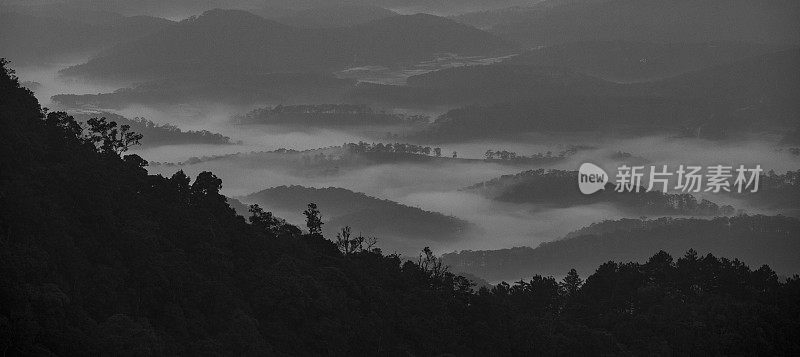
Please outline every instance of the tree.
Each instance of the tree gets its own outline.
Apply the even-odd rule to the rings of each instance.
[[[564,278],[562,283],[560,284],[565,291],[568,296],[573,296],[577,293],[581,286],[583,281],[579,276],[576,270],[573,267],[568,273],[566,277]]]
[[[321,235],[322,233],[321,227],[324,223],[322,221],[321,214],[317,207],[316,203],[308,203],[308,209],[302,213],[306,216],[306,224],[309,230],[310,234],[315,235]]]
[[[199,174],[192,185],[192,189],[193,193],[201,197],[216,195],[218,195],[222,187],[222,180],[210,172],[204,171]]]
[[[252,214],[248,219],[251,224],[255,226],[264,231],[272,233],[276,233],[279,228],[284,224],[284,221],[280,219],[275,217],[271,212],[264,211],[258,204],[254,204],[249,207],[248,211]]]
[[[92,118],[87,121],[88,126],[88,132],[85,139],[93,143],[101,153],[113,153],[118,155],[128,150],[131,145],[138,145],[143,136],[139,133],[131,132],[129,125],[123,125],[117,128],[117,123],[113,121],[109,121],[104,117],[98,118]]]
[[[442,148],[437,147],[433,149],[434,153],[435,156],[437,157],[441,157],[442,152],[441,149]]]

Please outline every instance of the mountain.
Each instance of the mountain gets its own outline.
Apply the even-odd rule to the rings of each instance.
[[[712,111],[707,102],[700,99],[688,98],[675,99],[652,96],[598,96],[570,96],[535,98],[488,105],[470,105],[450,110],[436,118],[432,125],[416,135],[419,140],[431,140],[435,142],[449,142],[481,138],[512,138],[530,132],[547,133],[593,132],[599,135],[670,133],[676,134],[707,120]]]
[[[299,29],[274,22],[241,10],[212,10],[173,25],[155,34],[117,46],[81,65],[70,67],[61,72],[65,75],[84,75],[101,77],[105,79],[125,79],[136,78],[149,79],[162,78],[166,75],[195,75],[213,73],[258,73],[321,70],[339,66],[350,58],[342,50],[335,39],[321,32]]]
[[[330,31],[352,50],[355,64],[377,64],[390,65],[400,63],[412,63],[432,59],[436,53],[453,53],[461,55],[484,55],[511,52],[515,50],[515,46],[492,34],[437,16],[425,14],[416,14],[390,17],[351,27]]]
[[[51,17],[37,16],[27,13],[4,12],[0,12],[0,48],[4,49],[3,56],[18,63],[39,64],[58,59],[61,56],[90,53],[95,53],[119,43],[151,35],[172,24],[169,20],[159,18],[143,16],[125,17],[117,14],[109,15],[94,22],[89,19],[85,22],[65,16]]]
[[[126,16],[119,13],[103,9],[95,8],[74,2],[31,2],[25,3],[12,4],[8,6],[4,6],[1,10],[28,15],[40,18],[59,19],[74,21],[86,24],[90,24],[109,25],[124,20]]]
[[[401,113],[387,113],[383,111],[379,111],[364,105],[338,104],[319,104],[317,105],[281,105],[270,107],[258,108],[244,114],[235,116],[231,119],[238,124],[258,124],[291,125],[305,127],[315,126],[320,127],[356,126],[365,125],[424,125],[429,123],[429,117],[422,115],[408,115]]]
[[[201,75],[211,73],[229,73],[262,74],[277,72],[329,71],[363,63],[388,65],[408,61],[415,62],[429,59],[439,52],[453,52],[467,54],[479,54],[509,49],[509,45],[495,36],[443,18],[427,15],[395,16],[347,28],[333,29],[301,29],[285,25],[240,10],[212,10],[164,29],[156,34],[117,46],[83,64],[61,70],[62,75],[98,77],[105,79],[152,79],[178,75]]]
[[[362,5],[343,5],[339,6],[329,6],[315,7],[294,12],[288,15],[277,17],[271,17],[276,21],[291,26],[302,28],[327,28],[346,27],[358,25],[385,18],[398,15],[398,13],[378,6]]]
[[[450,18],[456,21],[478,28],[491,31],[494,26],[505,24],[509,24],[523,22],[537,16],[542,12],[558,7],[562,6],[578,4],[587,4],[591,2],[609,1],[607,0],[539,0],[541,1],[527,2],[521,5],[483,10],[473,11],[452,16]]]
[[[465,191],[474,192],[495,200],[506,202],[539,204],[551,207],[565,207],[601,203],[609,203],[630,214],[651,215],[684,215],[709,216],[730,215],[735,212],[732,206],[721,206],[704,199],[700,201],[690,194],[671,194],[658,191],[645,192],[647,187],[641,187],[639,192],[615,192],[613,183],[608,183],[605,190],[587,196],[577,189],[578,171],[573,171],[536,169],[512,175],[506,175],[465,188]]]
[[[166,78],[143,82],[108,93],[88,94],[61,94],[51,97],[53,101],[66,108],[111,109],[121,109],[133,104],[160,105],[194,103],[220,103],[248,105],[270,103],[278,104],[282,103],[286,104],[316,102],[338,102],[355,84],[353,80],[336,78],[332,75],[321,73],[272,73],[268,74],[224,73],[209,72],[199,76],[187,74],[170,76]]]
[[[142,134],[144,137],[139,141],[143,147],[154,147],[164,145],[198,144],[215,145],[226,145],[233,144],[230,138],[217,133],[213,133],[206,130],[196,131],[192,130],[184,131],[173,125],[169,124],[157,124],[145,118],[136,118],[130,119],[117,114],[107,112],[87,113],[75,113],[73,117],[80,122],[84,123],[91,118],[105,118],[110,121],[113,121],[120,125],[128,125],[132,131]]]
[[[717,217],[712,219],[662,218],[651,220],[627,219],[598,223],[578,231],[563,239],[541,244],[537,248],[521,247],[508,249],[481,251],[464,251],[442,255],[443,262],[456,272],[463,271],[491,281],[504,280],[513,281],[536,275],[562,274],[570,268],[575,268],[582,274],[591,274],[598,265],[611,261],[645,261],[655,247],[674,255],[680,255],[693,248],[698,254],[735,255],[745,263],[751,265],[769,264],[782,274],[797,274],[800,269],[800,260],[795,253],[800,247],[800,240],[797,235],[800,224],[800,220],[781,216],[756,216]]]
[[[502,63],[482,66],[467,66],[436,71],[409,78],[405,86],[360,83],[347,95],[351,101],[423,107],[449,104],[465,106],[442,114],[421,138],[428,140],[454,140],[509,136],[526,132],[571,131],[637,132],[642,133],[668,132],[672,134],[717,139],[727,138],[742,133],[795,128],[794,120],[800,113],[800,104],[794,99],[800,96],[800,49],[795,48],[767,53],[692,71],[656,81],[635,83],[613,83],[561,67],[543,67],[532,65]]]
[[[414,242],[456,240],[470,228],[470,224],[457,218],[400,204],[392,201],[376,198],[341,188],[311,188],[299,186],[281,186],[267,189],[239,198],[242,202],[258,204],[266,210],[280,215],[290,220],[302,220],[301,215],[307,203],[314,202],[322,213],[324,222],[323,231],[326,235],[333,236],[345,226],[351,226],[354,233],[378,237],[381,241],[380,246],[391,251],[400,248],[407,252],[410,246],[415,246]]]
[[[793,355],[800,348],[796,322],[800,319],[800,278],[780,279],[768,265],[753,270],[737,260],[689,254],[676,260],[660,251],[643,264],[606,262],[584,280],[572,270],[561,283],[551,277],[534,276],[529,280],[474,291],[471,281],[450,272],[427,247],[416,261],[407,261],[344,239],[329,240],[317,232],[319,215],[309,212],[312,233],[306,234],[258,210],[248,221],[236,214],[220,191],[224,182],[211,172],[200,172],[193,180],[180,171],[169,177],[148,174],[140,156],[123,154],[131,143],[108,126],[82,127],[65,112],[44,112],[31,92],[21,87],[4,61],[0,61],[0,248],[0,342],[10,355],[498,355],[649,355],[660,353],[715,355]],[[722,228],[760,238],[749,254],[765,252],[783,238],[796,236],[796,224],[752,218]],[[774,255],[796,260],[796,245]]]
[[[609,41],[592,41],[558,44],[528,51],[504,61],[506,63],[565,68],[608,80],[621,82],[642,81],[651,81],[675,76],[741,60],[775,51],[773,46],[739,43],[668,43],[664,44],[656,43]]]
[[[361,83],[348,94],[354,100],[370,102],[417,106],[489,104],[570,96],[610,95],[616,92],[618,85],[567,69],[548,67],[504,64],[477,65],[448,68],[409,77],[405,86]]]
[[[719,41],[737,41],[767,44],[796,45],[800,43],[800,29],[796,20],[800,15],[800,4],[790,0],[766,0],[762,1],[740,0],[673,1],[657,0],[611,0],[607,1],[576,1],[570,4],[532,12],[528,18],[522,21],[500,24],[493,27],[491,32],[531,47],[583,41],[620,41],[666,43],[705,43]]]

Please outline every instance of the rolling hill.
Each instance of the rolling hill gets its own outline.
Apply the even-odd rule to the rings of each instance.
[[[40,64],[55,60],[62,56],[91,53],[96,53],[103,49],[122,42],[133,40],[153,34],[172,24],[170,20],[146,16],[125,17],[118,14],[109,14],[97,15],[97,20],[67,17],[49,13],[31,12],[8,12],[0,10],[0,46],[3,50],[3,56],[20,64]]]
[[[570,96],[610,95],[616,92],[618,85],[570,70],[562,68],[505,64],[476,65],[449,68],[409,77],[405,86],[361,83],[348,94],[355,100],[400,105],[460,105],[487,104]]]
[[[640,42],[606,41],[590,41],[559,44],[527,51],[503,62],[510,64],[519,64],[565,68],[608,80],[621,82],[642,81],[651,81],[679,75],[737,61],[747,58],[765,54],[774,50],[773,46],[739,43],[669,43],[665,44]]]
[[[323,229],[326,235],[334,236],[345,226],[351,226],[354,234],[361,234],[380,237],[381,241],[380,246],[389,251],[400,248],[409,252],[416,252],[428,241],[445,241],[457,239],[470,228],[470,224],[457,218],[404,205],[391,201],[372,197],[345,189],[332,187],[319,189],[299,186],[280,186],[260,191],[237,199],[248,204],[256,203],[265,209],[283,217],[290,221],[304,221],[301,214],[306,208],[307,203],[314,202],[322,213],[324,224]]]
[[[560,275],[574,267],[582,275],[592,274],[597,266],[608,261],[644,261],[650,256],[650,251],[661,249],[675,256],[681,256],[692,248],[702,256],[709,253],[735,255],[745,263],[755,267],[767,263],[780,274],[797,274],[800,270],[800,259],[795,253],[800,247],[800,240],[797,233],[800,228],[800,220],[779,216],[738,216],[725,218],[704,219],[662,218],[651,220],[627,219],[599,223],[580,230],[566,238],[542,244],[535,248],[525,247],[484,251],[465,251],[450,253],[442,255],[443,262],[456,272],[463,271],[491,281],[505,280],[512,281],[529,278],[535,274],[548,275]]]
[[[428,15],[411,15],[390,17],[346,28],[334,29],[300,29],[262,18],[244,11],[216,9],[183,21],[139,40],[117,46],[83,64],[61,70],[62,75],[73,76],[100,77],[107,79],[152,79],[181,74],[198,75],[210,73],[254,73],[325,71],[345,68],[352,65],[371,64],[390,65],[405,62],[415,62],[430,59],[437,53],[452,52],[463,54],[479,54],[512,49],[511,45],[494,35],[439,17]]]
[[[730,206],[720,206],[705,199],[698,201],[692,194],[674,194],[657,191],[645,192],[646,187],[642,187],[638,193],[628,192],[615,192],[613,183],[607,183],[605,190],[589,195],[582,194],[577,187],[578,171],[573,171],[536,169],[512,175],[505,175],[495,179],[473,185],[463,190],[473,192],[498,201],[518,203],[530,203],[554,207],[568,207],[600,203],[608,203],[630,214],[649,215],[676,215],[711,216],[730,215],[734,213],[734,208]]]
[[[53,96],[52,100],[62,106],[70,108],[91,108],[120,109],[132,104],[160,105],[204,102],[209,103],[249,104],[278,103],[288,104],[314,102],[337,102],[354,86],[354,80],[340,79],[328,74],[320,73],[282,73],[260,74],[226,73],[205,73],[201,76],[183,74],[136,84],[109,93],[87,94],[61,94]]]
[[[297,11],[287,15],[271,18],[276,21],[291,26],[302,28],[329,28],[346,27],[358,25],[385,18],[399,15],[395,12],[381,7],[368,5],[348,5],[332,6],[328,6],[314,7]]]

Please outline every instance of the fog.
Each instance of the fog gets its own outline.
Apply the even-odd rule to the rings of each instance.
[[[484,161],[465,161],[442,164],[421,163],[375,164],[362,167],[343,168],[335,173],[314,175],[299,174],[289,167],[263,166],[233,157],[216,159],[196,164],[175,166],[153,165],[147,169],[152,173],[168,176],[181,169],[192,177],[203,171],[211,171],[223,179],[223,194],[234,197],[281,185],[299,185],[309,187],[339,187],[426,210],[453,216],[474,224],[476,228],[457,241],[444,243],[431,243],[437,252],[470,249],[497,249],[518,246],[532,246],[561,237],[571,231],[601,220],[626,217],[621,211],[610,205],[591,205],[566,208],[555,208],[524,204],[503,203],[460,189],[474,184],[536,168],[575,170],[585,161],[597,164],[613,176],[619,165],[719,165],[759,165],[766,170],[781,172],[797,169],[800,157],[780,148],[777,144],[782,133],[774,132],[722,140],[674,137],[670,134],[639,136],[612,136],[593,133],[520,133],[501,138],[441,143],[418,143],[442,148],[442,156],[448,157],[455,153],[463,159],[483,159],[486,150],[507,150],[523,155],[551,152],[557,154],[574,147],[580,148],[575,154],[548,165],[513,165]],[[233,125],[232,117],[273,103],[258,103],[244,105],[210,102],[155,105],[128,104],[122,109],[84,108],[76,111],[109,111],[129,118],[142,117],[159,124],[171,124],[182,130],[206,130],[231,138],[231,145],[192,144],[134,147],[129,151],[151,162],[178,163],[197,157],[271,151],[283,148],[301,151],[337,146],[347,142],[404,142],[403,136],[386,140],[385,132],[406,134],[403,127],[340,127],[336,128],[260,125]],[[42,104],[54,110],[62,109],[49,100],[55,94],[86,94],[107,93],[128,86],[132,83],[106,84],[58,76],[58,70],[87,61],[88,56],[67,58],[47,66],[25,66],[15,68],[22,81],[36,82],[35,94]],[[353,67],[335,72],[338,77],[383,84],[403,85],[409,76],[456,66],[493,64],[509,57],[447,55],[403,67],[374,65]],[[391,112],[428,115],[433,118],[454,107],[444,105],[433,108],[380,108]],[[734,196],[702,193],[698,197],[759,212]],[[441,15],[450,15],[467,11],[469,6],[451,11],[427,11]],[[400,13],[412,13],[420,10],[415,8],[394,8]],[[185,17],[172,12],[169,17]],[[620,153],[632,155],[621,159]]]
[[[565,208],[550,208],[527,204],[502,203],[459,189],[504,175],[514,174],[538,166],[522,167],[485,162],[456,163],[443,165],[421,164],[381,164],[350,169],[332,175],[302,176],[280,167],[256,167],[229,159],[219,159],[192,165],[149,167],[150,172],[168,176],[181,169],[192,177],[203,171],[212,171],[223,179],[223,193],[234,197],[281,185],[298,185],[310,187],[339,187],[407,205],[456,217],[472,223],[476,228],[454,242],[424,242],[439,252],[533,246],[559,238],[572,231],[598,221],[627,216],[611,205],[594,205]],[[778,134],[755,135],[735,140],[716,141],[658,135],[639,137],[605,137],[592,134],[561,133],[537,134],[533,133],[500,139],[489,139],[441,144],[443,156],[450,156],[455,150],[460,158],[482,159],[486,150],[508,150],[524,155],[548,152],[558,153],[574,146],[582,147],[576,154],[546,167],[574,171],[583,162],[594,162],[613,176],[619,164],[660,165],[760,165],[766,170],[781,172],[797,168],[799,158],[786,151],[777,151]],[[153,107],[133,104],[121,110],[110,110],[126,117],[143,117],[157,123],[175,125],[183,130],[207,130],[230,137],[233,145],[168,145],[130,150],[149,161],[178,163],[196,157],[288,149],[305,150],[336,146],[346,142],[381,142],[382,128],[305,128],[259,125],[233,125],[230,118],[259,106],[235,106],[216,103],[202,103]],[[48,67],[24,67],[18,69],[19,79],[41,83],[35,94],[48,106],[50,95],[62,93],[87,93],[110,92],[117,88],[82,81],[59,78],[57,72],[65,63]],[[725,195],[699,194],[698,197],[759,212],[744,202]],[[618,152],[630,153],[637,162],[613,157]],[[425,112],[434,117],[442,112]]]

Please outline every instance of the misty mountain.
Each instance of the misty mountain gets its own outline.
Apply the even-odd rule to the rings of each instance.
[[[61,56],[95,53],[118,43],[133,40],[151,35],[172,24],[169,20],[154,17],[142,16],[125,17],[118,14],[105,14],[94,21],[90,18],[81,17],[74,19],[70,16],[36,12],[26,13],[0,11],[0,48],[3,48],[3,56],[20,64],[39,64],[54,60]]]
[[[193,130],[185,131],[171,124],[158,124],[144,118],[136,118],[130,119],[117,114],[107,112],[89,113],[81,112],[83,113],[76,113],[72,116],[80,122],[85,123],[88,119],[104,117],[120,125],[129,125],[132,131],[139,133],[145,136],[139,141],[143,147],[152,147],[164,145],[197,144],[226,145],[233,144],[230,138],[217,133],[213,133],[206,130],[195,131]]]
[[[714,117],[708,119],[707,124],[720,126],[725,125],[731,130],[754,129],[766,126],[777,126],[785,128],[794,126],[800,111],[800,76],[800,47],[771,53],[681,75],[651,84],[633,85],[633,89],[648,91],[652,95],[663,97],[701,99],[714,105]]]
[[[575,1],[570,4],[531,12],[527,19],[509,23],[500,23],[492,28],[492,32],[530,47],[582,41],[621,41],[667,43],[704,43],[720,41],[749,42],[769,44],[794,45],[800,43],[800,28],[796,20],[800,15],[800,4],[790,0],[766,0],[762,1],[740,0],[676,1],[652,0],[612,0],[608,1]]]
[[[70,67],[61,72],[66,75],[101,76],[105,79],[153,79],[165,76],[184,75],[207,75],[211,73],[250,73],[263,74],[276,71],[300,71],[321,70],[340,66],[350,59],[338,45],[336,40],[322,32],[299,29],[274,22],[244,11],[218,9],[205,12],[199,16],[189,18],[150,36],[117,46],[81,65]]]
[[[607,0],[546,0],[542,1],[533,1],[525,3],[521,5],[506,7],[494,8],[469,12],[449,17],[455,21],[486,30],[491,30],[495,25],[510,24],[524,22],[541,15],[538,13],[557,7],[576,4],[587,4],[591,2],[609,1]]]
[[[258,104],[269,103],[284,104],[315,102],[338,102],[353,86],[355,81],[348,79],[340,79],[328,74],[318,73],[284,73],[262,74],[208,73],[203,76],[183,75],[145,82],[116,90],[110,93],[88,94],[63,94],[55,95],[51,99],[63,107],[72,108],[86,108],[121,109],[133,104],[160,105],[195,103]]]
[[[388,65],[426,60],[441,52],[452,52],[462,54],[477,54],[510,49],[509,45],[494,35],[439,17],[423,14],[391,17],[351,27],[336,29],[300,29],[268,20],[244,11],[219,9],[209,11],[166,28],[156,34],[117,46],[83,64],[64,69],[61,73],[68,76],[102,77],[106,79],[154,79],[162,76],[189,75],[202,75],[210,73],[243,73],[262,74],[274,72],[313,71],[327,71],[344,68],[351,65],[372,64]]]
[[[745,191],[741,193],[731,191],[730,195],[737,198],[744,199],[746,203],[756,208],[791,216],[800,217],[800,170],[790,171],[780,174],[772,170],[761,174],[759,180],[759,188],[757,192]]]
[[[394,249],[412,246],[414,241],[447,241],[456,239],[467,231],[472,225],[457,218],[400,204],[391,200],[380,199],[341,188],[313,188],[298,186],[279,186],[261,191],[239,198],[242,202],[258,204],[266,210],[280,215],[287,212],[292,214],[284,216],[288,219],[299,218],[309,202],[314,202],[322,213],[323,221],[323,231],[326,235],[333,236],[345,226],[352,226],[353,233],[379,237],[381,247]]]
[[[740,43],[656,43],[609,41],[593,41],[558,44],[528,51],[504,61],[504,63],[567,68],[582,73],[612,81],[628,82],[633,81],[650,81],[679,75],[764,54],[774,49],[770,46]]]
[[[409,77],[406,85],[386,85],[366,83],[361,83],[348,95],[361,101],[416,106],[488,104],[569,96],[611,95],[618,91],[619,85],[567,69],[524,65],[511,65],[502,63],[493,65],[476,65],[449,68]]]
[[[318,127],[366,125],[420,125],[428,123],[428,117],[421,115],[412,115],[388,113],[384,111],[377,111],[365,105],[337,104],[320,104],[318,105],[280,105],[272,107],[258,108],[244,114],[235,116],[231,119],[238,124],[261,124],[292,125],[306,127]]]
[[[284,24],[291,26],[302,28],[326,28],[347,27],[366,23],[377,20],[399,15],[395,12],[381,7],[368,5],[345,5],[337,6],[330,6],[314,7],[297,11],[285,16],[275,17],[267,17]]]
[[[57,19],[61,19],[88,24],[110,25],[123,20],[127,17],[116,12],[75,2],[62,1],[50,2],[46,1],[42,2],[23,2],[13,3],[8,0],[9,5],[4,5],[1,11],[12,12],[42,18]]]
[[[718,139],[739,133],[792,128],[796,117],[800,114],[800,105],[796,100],[800,95],[800,49],[790,49],[760,55],[705,68],[657,81],[641,83],[617,84],[562,68],[501,64],[452,68],[410,77],[406,86],[359,83],[349,96],[365,102],[381,102],[408,106],[467,105],[441,115],[422,137],[431,140],[454,140],[508,136],[526,132],[569,131],[632,132],[644,133],[664,132],[695,137]]]
[[[756,215],[707,219],[661,218],[650,220],[628,219],[602,222],[580,230],[566,238],[542,244],[535,248],[525,247],[498,250],[454,252],[442,255],[443,262],[456,272],[463,271],[491,281],[504,280],[512,281],[529,278],[535,274],[548,275],[559,275],[574,266],[582,275],[592,274],[598,265],[610,261],[645,261],[653,249],[660,249],[674,255],[680,255],[693,248],[699,255],[712,254],[735,255],[746,264],[753,266],[768,264],[782,274],[796,274],[800,269],[800,259],[796,253],[800,246],[797,232],[800,227],[800,220],[781,216],[766,216]]]
[[[437,117],[433,124],[417,135],[419,140],[432,140],[438,142],[457,141],[480,138],[512,138],[524,133],[536,132],[545,133],[594,132],[601,135],[670,133],[676,133],[696,123],[708,118],[711,113],[707,103],[701,100],[688,98],[676,99],[651,96],[633,96],[629,97],[617,96],[563,96],[557,97],[536,98],[532,101],[521,101],[480,106],[471,105],[451,110]]]
[[[330,31],[349,48],[354,57],[354,63],[358,65],[391,65],[401,63],[412,63],[432,59],[435,54],[448,53],[463,55],[484,55],[514,52],[515,46],[492,34],[437,16],[425,14],[415,14],[413,15],[394,16],[347,28]]]
[[[554,207],[565,207],[601,203],[608,203],[630,214],[653,215],[680,215],[711,216],[730,215],[734,213],[734,208],[730,206],[720,206],[705,199],[698,201],[692,194],[672,194],[654,190],[646,193],[646,187],[641,187],[639,192],[615,192],[613,183],[606,183],[606,189],[590,195],[582,194],[578,188],[578,171],[571,171],[538,169],[526,171],[512,175],[506,175],[465,188],[464,191],[473,192],[498,201],[517,203],[530,203]]]

